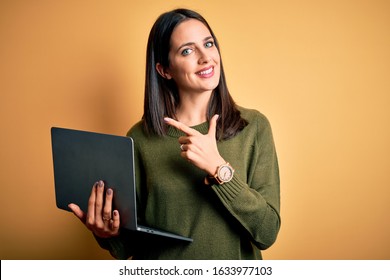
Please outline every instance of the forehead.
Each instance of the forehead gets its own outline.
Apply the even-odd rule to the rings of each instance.
[[[172,33],[171,38],[171,47],[178,46],[191,42],[195,43],[199,41],[203,41],[207,37],[211,36],[211,34],[207,27],[200,21],[195,19],[190,19],[181,23],[176,27]]]

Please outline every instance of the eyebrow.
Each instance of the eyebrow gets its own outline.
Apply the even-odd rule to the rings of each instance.
[[[195,42],[187,42],[189,43],[185,43],[181,45],[177,48],[177,52],[178,51],[184,47],[188,46],[195,45]],[[214,39],[213,36],[210,35],[203,39],[203,42],[207,41],[211,39]]]

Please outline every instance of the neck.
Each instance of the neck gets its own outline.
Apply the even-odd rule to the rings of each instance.
[[[179,121],[188,126],[194,126],[203,123],[207,121],[207,111],[209,100],[210,100],[211,92],[209,93],[195,96],[191,95],[180,95],[181,101],[176,112],[176,116]]]

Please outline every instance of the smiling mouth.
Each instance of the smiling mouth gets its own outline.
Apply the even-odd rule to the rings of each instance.
[[[205,77],[208,77],[212,75],[214,70],[214,67],[211,67],[205,70],[200,71],[196,73],[197,75]]]

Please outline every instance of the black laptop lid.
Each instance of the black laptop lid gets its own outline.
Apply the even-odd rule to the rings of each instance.
[[[114,190],[113,210],[118,209],[121,219],[121,227],[134,230],[136,226],[135,184],[133,140],[129,137],[125,137],[70,129],[53,127],[51,131],[56,203],[58,208],[70,211],[67,204],[72,203],[78,204],[85,213],[88,207],[88,200],[94,183],[99,180],[104,180],[107,186]]]

